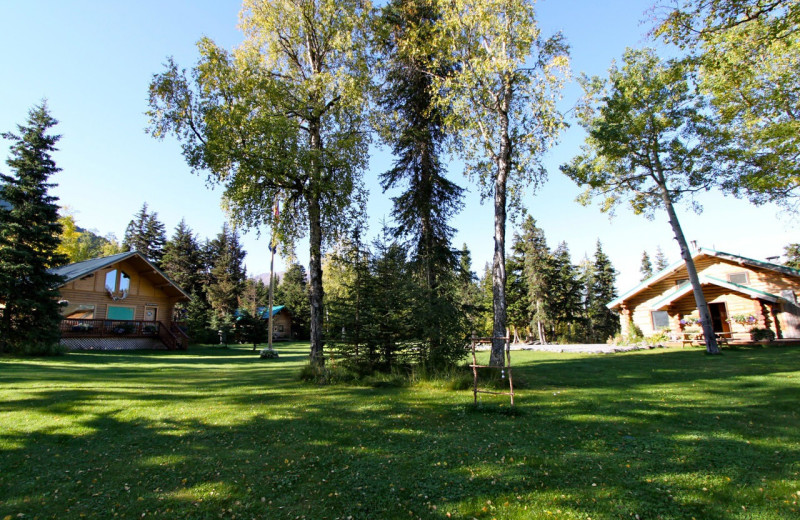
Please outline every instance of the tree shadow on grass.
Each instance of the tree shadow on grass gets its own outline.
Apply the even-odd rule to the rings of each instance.
[[[800,397],[796,378],[783,384],[772,375],[789,369],[791,358],[779,351],[771,363],[759,356],[714,365],[704,371],[683,353],[666,352],[631,360],[601,356],[590,359],[611,377],[587,379],[584,358],[521,366],[530,373],[530,388],[518,397],[518,414],[506,415],[497,404],[474,410],[469,409],[470,392],[420,392],[413,388],[309,387],[286,381],[273,388],[262,388],[262,380],[270,371],[291,373],[298,364],[250,370],[239,364],[218,387],[205,388],[193,361],[185,364],[184,378],[167,381],[153,373],[150,381],[166,391],[127,387],[103,388],[114,376],[107,372],[76,372],[76,376],[94,387],[77,390],[30,390],[39,400],[22,407],[43,414],[51,413],[72,424],[0,433],[0,487],[0,516],[19,514],[76,518],[138,517],[152,515],[200,518],[347,518],[466,518],[629,517],[652,518],[787,518],[794,514],[788,494],[798,486],[799,457],[796,433],[800,421],[790,404]],[[223,374],[224,366],[208,370]]]

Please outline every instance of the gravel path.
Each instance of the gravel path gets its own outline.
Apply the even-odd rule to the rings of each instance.
[[[511,350],[528,350],[554,352],[569,353],[604,354],[658,348],[663,346],[617,346],[605,344],[569,344],[533,345],[517,343],[511,345]],[[476,348],[479,350],[489,350],[489,345],[481,345]]]

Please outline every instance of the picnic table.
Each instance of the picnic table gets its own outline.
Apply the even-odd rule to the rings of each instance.
[[[683,349],[687,344],[691,346],[694,344],[702,345],[706,344],[703,332],[683,332],[681,340]],[[732,332],[715,332],[715,335],[718,345],[729,345],[729,341],[733,338]]]

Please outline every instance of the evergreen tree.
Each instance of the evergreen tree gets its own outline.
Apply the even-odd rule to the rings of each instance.
[[[597,248],[594,256],[592,284],[588,289],[590,294],[588,316],[592,323],[591,328],[593,332],[595,342],[604,342],[610,337],[616,334],[620,329],[619,317],[605,306],[617,297],[615,285],[616,272],[607,255],[603,252],[601,243],[598,239]]]
[[[476,274],[472,269],[472,265],[471,254],[466,243],[464,243],[459,257],[459,265],[456,278],[456,298],[457,302],[465,316],[470,333],[476,331],[474,324],[477,321],[481,311],[480,300],[480,290],[477,283],[478,279]]]
[[[158,214],[155,212],[149,213],[147,203],[143,203],[142,207],[127,226],[123,240],[123,247],[129,251],[137,251],[156,264],[160,266],[166,239],[165,225],[158,220]]]
[[[551,304],[549,295],[553,276],[553,263],[543,230],[537,227],[534,219],[528,215],[522,225],[522,241],[525,253],[523,272],[528,290],[528,302],[531,320],[531,327],[534,328],[541,344],[546,344],[548,340],[546,331],[552,322]]]
[[[652,264],[647,251],[643,251],[640,269],[641,277],[640,281],[643,281],[649,278],[653,275],[653,269]]]
[[[186,292],[193,294],[198,294],[202,291],[201,276],[204,269],[200,246],[192,231],[183,218],[176,227],[172,238],[164,244],[161,262],[161,268],[168,277]]]
[[[292,318],[292,330],[297,339],[309,339],[310,329],[310,303],[307,282],[307,276],[305,268],[301,264],[294,263],[288,268],[281,281],[280,286],[282,297],[280,300],[275,300],[280,304],[285,305],[288,309]]]
[[[784,253],[787,259],[784,265],[791,267],[795,269],[800,269],[800,243],[793,243],[788,245],[784,249]]]
[[[56,353],[60,336],[59,325],[61,318],[57,301],[60,277],[48,272],[48,268],[67,263],[67,258],[57,252],[61,227],[58,221],[58,208],[55,197],[49,195],[48,191],[53,185],[48,183],[50,176],[60,171],[51,156],[60,137],[47,133],[57,122],[48,112],[44,102],[30,111],[26,125],[18,125],[18,134],[4,133],[2,137],[11,141],[11,154],[6,162],[13,175],[0,174],[0,185],[6,208],[0,207],[0,299],[5,305],[0,318],[0,352],[11,351],[40,354]]]
[[[660,246],[658,246],[656,250],[655,261],[655,269],[657,273],[667,268],[669,264]]]
[[[567,243],[562,241],[552,254],[552,276],[549,294],[550,301],[549,305],[555,338],[562,343],[582,342],[585,338],[585,322],[583,316],[583,288],[576,269],[572,263]]]
[[[376,239],[373,246],[375,251],[372,257],[368,304],[370,308],[369,339],[370,350],[373,354],[373,363],[383,370],[389,370],[397,364],[397,355],[416,338],[424,337],[424,332],[415,327],[421,320],[416,314],[414,298],[420,293],[415,294],[415,289],[405,251],[397,242],[391,241],[385,228],[384,233]],[[423,359],[428,357],[428,352],[421,352]]]
[[[528,330],[531,322],[530,311],[530,306],[528,302],[528,287],[524,274],[525,250],[522,238],[515,233],[512,241],[511,252],[506,261],[506,279],[507,313],[508,325],[511,330],[512,342],[520,342],[520,333]]]
[[[240,245],[238,234],[235,230],[231,230],[226,223],[215,239],[210,242],[207,254],[210,260],[210,282],[206,289],[207,299],[213,312],[211,324],[213,328],[226,328],[231,326],[233,313],[237,308],[246,277],[246,272],[243,262],[246,254]]]
[[[425,350],[433,355],[451,341],[446,332],[454,320],[459,321],[453,285],[459,254],[449,244],[455,231],[447,222],[462,206],[460,200],[463,189],[447,179],[439,157],[444,138],[442,109],[433,102],[433,76],[446,74],[450,68],[443,60],[436,60],[431,47],[424,46],[423,42],[432,38],[435,25],[439,18],[437,4],[426,0],[394,0],[382,9],[377,31],[380,52],[385,64],[386,81],[380,95],[380,103],[387,116],[382,131],[385,140],[391,143],[396,159],[393,168],[380,176],[384,190],[406,184],[406,190],[394,199],[392,215],[397,225],[392,231],[393,238],[411,241],[411,259],[423,292],[417,302],[417,319],[428,345]]]
[[[370,252],[361,244],[361,227],[356,227],[350,240],[342,241],[334,252],[327,256],[324,272],[324,284],[327,289],[325,305],[327,310],[326,322],[327,340],[332,348],[340,355],[363,367],[370,366],[374,361],[374,351],[368,344],[368,338],[372,333],[366,329],[375,322],[370,317],[371,307],[371,278],[369,270]]]

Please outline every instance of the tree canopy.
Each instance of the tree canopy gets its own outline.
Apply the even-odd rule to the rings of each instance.
[[[269,226],[276,230],[279,238],[289,247],[300,235],[309,234],[311,306],[311,359],[322,364],[322,309],[323,295],[321,257],[324,244],[332,242],[337,230],[353,216],[346,212],[360,188],[360,176],[367,159],[366,105],[370,84],[366,58],[367,38],[365,32],[370,4],[356,0],[321,0],[312,2],[300,0],[246,0],[241,14],[246,40],[231,53],[220,48],[207,38],[198,43],[201,58],[189,76],[170,59],[164,72],[155,75],[150,87],[151,133],[158,138],[172,132],[181,140],[186,160],[195,171],[208,173],[210,181],[224,184],[226,204],[234,220],[244,227]],[[283,210],[277,223],[271,209],[276,198],[281,200]]]
[[[689,53],[689,62],[696,66],[700,91],[711,99],[716,125],[730,145],[720,150],[719,159],[728,163],[727,171],[722,172],[722,187],[737,195],[746,195],[754,203],[775,202],[796,211],[800,205],[800,171],[797,166],[800,155],[800,3],[795,0],[675,0],[661,3],[656,13],[662,17],[654,32],[666,40],[677,44]]]
[[[686,196],[713,187],[723,165],[714,162],[714,152],[721,146],[699,99],[692,90],[686,75],[684,64],[675,60],[662,61],[649,49],[629,50],[624,54],[622,66],[612,65],[608,78],[582,78],[587,100],[579,110],[580,124],[589,132],[581,154],[560,169],[586,190],[580,201],[588,204],[594,196],[601,199],[601,211],[612,211],[619,203],[628,202],[635,213],[653,218],[657,209],[665,211],[684,260],[702,322],[708,352],[718,353],[708,309],[691,255],[674,206]]]

